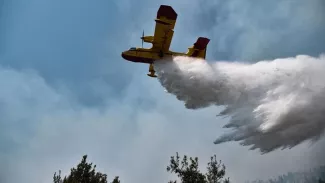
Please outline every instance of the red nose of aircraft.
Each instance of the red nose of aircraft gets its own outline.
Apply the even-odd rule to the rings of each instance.
[[[133,62],[142,62],[142,58],[140,57],[132,56],[128,54],[127,55],[127,51],[123,52],[122,52],[121,56],[126,60]]]
[[[122,52],[121,56],[122,56],[123,59],[131,61],[130,58],[130,56],[128,56],[124,53],[126,52]]]
[[[123,51],[121,55],[123,59],[133,62],[138,62],[150,64],[151,63],[155,60],[151,58],[148,58],[142,57],[140,56],[136,56],[132,55],[132,52],[130,56],[130,52],[128,51]]]

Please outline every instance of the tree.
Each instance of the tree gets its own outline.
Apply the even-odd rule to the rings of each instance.
[[[225,172],[225,166],[222,164],[221,166],[221,161],[218,162],[216,159],[216,155],[212,156],[209,163],[208,164],[207,169],[207,173],[205,174],[201,173],[198,167],[198,158],[196,157],[194,158],[190,157],[188,162],[188,157],[185,155],[180,163],[180,158],[178,154],[179,153],[176,153],[176,157],[172,156],[170,161],[170,165],[168,166],[167,167],[167,172],[174,173],[179,177],[182,183],[230,183],[229,178],[225,179],[224,180]],[[176,183],[176,181],[171,181],[168,183]]]
[[[77,166],[76,168],[72,168],[70,174],[70,175],[64,177],[63,181],[61,175],[61,171],[59,171],[59,174],[54,173],[53,182],[56,183],[107,183],[107,175],[99,172],[96,172],[95,167],[96,169],[96,165],[93,166],[93,163],[87,163],[87,155],[84,155],[81,161]],[[115,177],[115,178],[112,183],[120,183],[119,178],[120,177]]]
[[[201,173],[198,167],[198,159],[196,156],[195,158],[184,156],[181,162],[178,153],[176,153],[176,157],[172,156],[170,161],[170,165],[167,167],[167,171],[176,174],[180,179],[182,183],[230,183],[229,178],[225,178],[225,167],[220,161],[218,162],[215,155],[211,157],[210,161],[207,165],[207,173]],[[62,179],[60,169],[58,174],[54,173],[53,179],[53,183],[107,183],[107,175],[96,171],[96,165],[93,165],[93,163],[87,163],[87,155],[84,155],[81,161],[76,168],[71,169],[70,175],[66,176]],[[117,175],[111,183],[120,183],[119,177]],[[171,181],[168,183],[178,183],[175,181]]]
[[[113,181],[112,183],[120,183],[119,177],[117,176],[116,176]]]

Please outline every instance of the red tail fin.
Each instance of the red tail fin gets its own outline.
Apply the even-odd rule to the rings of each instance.
[[[202,37],[199,37],[195,43],[194,43],[193,47],[189,48],[189,50],[187,54],[187,55],[191,57],[196,57],[205,59],[206,53],[206,49],[208,44],[210,40],[210,39]]]
[[[195,44],[194,42],[194,48],[197,49],[202,50],[206,49],[207,46],[210,40],[210,39],[203,37],[199,37],[196,42]]]

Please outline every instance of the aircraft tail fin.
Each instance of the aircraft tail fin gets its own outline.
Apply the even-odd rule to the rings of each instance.
[[[191,57],[193,57],[205,59],[206,55],[206,51],[208,43],[209,43],[210,39],[203,37],[199,37],[192,47],[188,48],[188,50],[187,55]]]

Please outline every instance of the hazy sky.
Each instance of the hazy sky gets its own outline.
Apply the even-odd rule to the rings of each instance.
[[[221,109],[213,107],[195,111],[185,109],[182,103],[173,96],[165,93],[157,80],[146,77],[148,66],[127,62],[120,57],[121,52],[132,46],[141,46],[140,38],[143,28],[148,36],[154,32],[154,19],[160,4],[172,5],[179,15],[171,48],[176,51],[184,51],[193,44],[198,36],[206,36],[212,39],[208,47],[207,59],[212,62],[216,60],[239,60],[255,62],[259,60],[307,54],[315,57],[324,52],[325,46],[325,0],[288,0],[270,1],[214,0],[180,1],[164,0],[159,1],[145,0],[132,1],[128,0],[64,0],[1,0],[0,29],[0,166],[0,182],[10,183],[23,182],[29,183],[40,182],[51,182],[54,172],[61,169],[65,175],[70,168],[76,165],[84,154],[88,154],[90,160],[97,164],[99,170],[108,174],[110,180],[118,174],[123,182],[167,182],[170,177],[166,170],[170,157],[178,151],[182,155],[199,156],[201,165],[204,169],[209,156],[214,154],[226,164],[228,176],[235,182],[240,182],[248,179],[265,178],[289,171],[304,169],[318,165],[324,149],[324,140],[312,146],[304,144],[290,150],[278,151],[261,156],[258,151],[249,151],[247,147],[242,147],[237,143],[214,145],[213,141],[226,130],[221,128],[227,119],[220,119],[215,117]]]

